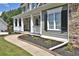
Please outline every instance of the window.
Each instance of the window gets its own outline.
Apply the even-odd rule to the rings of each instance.
[[[55,13],[55,19],[56,25],[56,29],[62,29],[60,28],[61,24],[61,13],[59,12],[57,13]]]
[[[48,30],[60,30],[61,28],[61,9],[57,8],[58,9],[54,9],[47,11],[47,20]]]
[[[50,14],[48,15],[49,17],[49,27],[50,29],[54,29],[54,24],[53,26],[54,22],[54,14]]]
[[[32,3],[32,9],[36,7],[36,3]]]
[[[19,26],[21,26],[21,19],[19,19]]]
[[[15,26],[17,26],[17,19],[15,19]]]
[[[35,25],[38,26],[39,24],[39,20],[37,18],[35,21]]]

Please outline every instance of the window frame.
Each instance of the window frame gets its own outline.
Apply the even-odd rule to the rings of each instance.
[[[55,14],[58,13],[60,13],[60,17],[61,15],[62,7],[58,7],[60,8],[50,9],[52,10],[47,10],[47,30],[52,30],[61,31],[61,25],[60,25],[60,29],[57,29],[56,26],[56,20],[55,16],[56,18]],[[51,28],[50,29],[49,19],[49,15],[52,14],[54,15],[54,21],[53,19],[54,24],[52,25],[55,27]],[[61,24],[61,16],[60,18],[60,22]]]

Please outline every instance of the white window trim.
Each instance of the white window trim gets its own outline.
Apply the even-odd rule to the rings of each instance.
[[[59,8],[52,9],[47,11],[47,30],[50,30],[61,31],[61,29],[56,29],[56,23],[54,19],[54,29],[50,29],[49,26],[49,24],[48,15],[54,13],[54,14],[58,12],[60,12],[61,14],[62,8],[63,7],[59,7]],[[54,17],[55,19],[55,14]],[[60,22],[61,22],[61,21],[60,20]],[[60,26],[61,26],[61,25],[60,24]]]

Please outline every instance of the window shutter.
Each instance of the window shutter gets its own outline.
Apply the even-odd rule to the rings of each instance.
[[[67,15],[67,10],[62,10],[61,15],[61,28],[62,32],[67,32],[67,19],[68,21],[67,17],[68,13]]]
[[[44,30],[47,31],[47,12],[45,12],[44,15]]]

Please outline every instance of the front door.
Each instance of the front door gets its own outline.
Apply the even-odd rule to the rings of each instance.
[[[30,31],[30,18],[24,18],[24,31]]]
[[[34,23],[33,28],[33,32],[36,34],[40,34],[40,15],[36,16],[34,16],[33,25]]]

